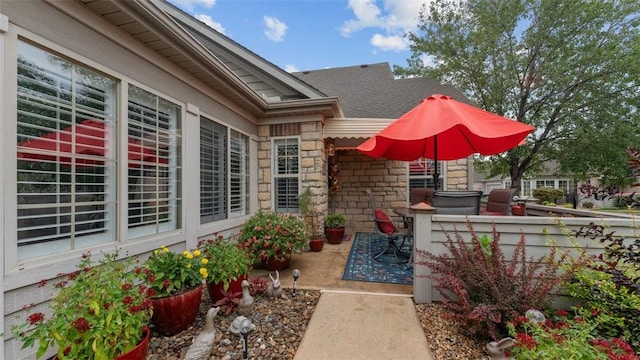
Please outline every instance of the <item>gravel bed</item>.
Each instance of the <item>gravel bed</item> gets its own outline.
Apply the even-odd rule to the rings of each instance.
[[[293,359],[320,296],[320,291],[312,290],[297,290],[297,296],[293,302],[290,289],[284,289],[284,298],[270,299],[263,296],[256,297],[256,304],[253,314],[249,317],[256,328],[249,336],[249,359],[262,360],[270,360]],[[418,303],[416,310],[435,360],[462,359],[488,359],[483,350],[484,345],[464,335],[459,328],[443,317],[444,307],[439,304],[424,305]],[[178,334],[168,337],[161,335],[152,328],[152,335],[148,352],[147,360],[176,360],[182,358],[194,338],[204,326],[204,317],[211,304],[207,292],[203,290],[203,299],[197,319],[192,326]],[[226,316],[220,311],[214,321],[216,332],[216,342],[209,360],[231,360],[242,359],[242,348],[240,337],[226,331],[238,312]]]

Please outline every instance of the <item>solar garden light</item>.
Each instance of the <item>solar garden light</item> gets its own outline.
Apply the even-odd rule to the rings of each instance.
[[[248,358],[248,350],[247,339],[248,335],[252,329],[252,325],[251,321],[247,318],[243,319],[240,325],[240,334],[242,335],[243,341],[243,360],[247,360]]]
[[[296,287],[297,281],[300,276],[300,270],[298,269],[294,269],[292,272],[293,280],[294,278],[293,284],[292,297],[296,297]]]

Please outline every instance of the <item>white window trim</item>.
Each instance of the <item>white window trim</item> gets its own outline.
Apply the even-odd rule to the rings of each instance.
[[[301,189],[302,184],[301,181],[302,176],[301,171],[301,151],[302,141],[301,136],[297,135],[291,136],[277,136],[271,138],[270,146],[271,160],[270,158],[271,170],[271,210],[276,212],[276,179],[279,176],[276,176],[277,162],[277,157],[275,153],[275,144],[277,140],[288,139],[296,139],[298,144],[298,172],[297,176],[298,184],[298,189]]]
[[[11,25],[5,34],[4,59],[4,93],[5,105],[2,109],[4,133],[14,135],[6,137],[0,153],[5,169],[13,169],[5,172],[4,185],[4,216],[8,220],[4,222],[4,247],[2,256],[4,263],[4,290],[8,291],[36,283],[42,279],[48,279],[59,273],[68,273],[76,270],[75,266],[83,252],[91,251],[94,255],[102,251],[113,252],[117,246],[121,251],[121,256],[132,256],[153,250],[160,244],[168,246],[184,242],[184,230],[186,215],[185,206],[183,201],[180,223],[182,227],[166,233],[154,234],[132,240],[128,239],[127,211],[117,210],[116,215],[118,221],[116,230],[118,241],[102,243],[98,246],[72,250],[54,255],[17,261],[17,200],[15,196],[17,191],[16,176],[17,159],[15,155],[17,124],[17,44],[19,40],[33,43],[37,46],[69,59],[73,62],[118,80],[116,93],[118,128],[118,134],[127,133],[127,90],[129,83],[181,106],[181,129],[183,133],[181,147],[185,150],[185,122],[186,104],[177,99],[129,78],[124,75],[19,27]],[[127,188],[122,185],[128,182],[127,171],[118,171],[116,183],[118,204],[127,199]],[[119,141],[118,154],[127,154],[128,148],[127,142]],[[185,198],[184,172],[182,172],[181,190],[182,198]],[[186,151],[182,151],[181,163],[184,165]]]

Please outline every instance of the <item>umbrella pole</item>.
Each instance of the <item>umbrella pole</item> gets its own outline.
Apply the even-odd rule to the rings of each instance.
[[[439,175],[437,155],[437,135],[435,135],[434,138],[434,176],[433,174],[434,182],[434,190],[438,190],[439,180]]]

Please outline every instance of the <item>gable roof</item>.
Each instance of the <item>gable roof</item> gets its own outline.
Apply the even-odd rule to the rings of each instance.
[[[288,115],[321,114],[325,117],[342,116],[341,110],[337,99],[323,94],[242,46],[175,7],[164,0],[144,1],[110,1],[76,0],[112,25],[161,55],[208,86],[242,107],[258,118],[264,118]],[[64,4],[53,1],[49,4],[65,11]]]
[[[452,86],[447,84],[442,84],[435,79],[426,77],[395,79],[388,62],[382,63],[297,72],[291,73],[328,96],[335,96],[339,98],[345,118],[397,119],[432,94],[443,94],[451,96],[457,100],[469,103],[468,99]]]

